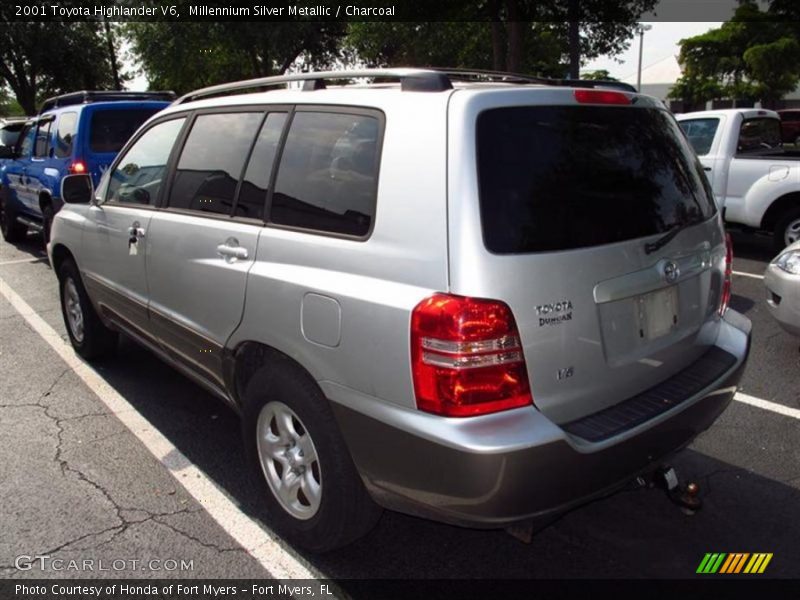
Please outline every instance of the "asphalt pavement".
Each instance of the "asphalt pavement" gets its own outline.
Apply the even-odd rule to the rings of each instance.
[[[479,578],[692,578],[705,552],[773,552],[767,573],[771,577],[800,578],[800,422],[796,417],[734,401],[715,425],[672,461],[683,480],[699,482],[704,508],[687,517],[658,489],[631,489],[572,511],[524,544],[504,532],[463,529],[387,512],[373,532],[348,548],[323,556],[304,555],[276,540],[274,549],[257,555],[242,546],[240,532],[193,491],[124,424],[124,415],[113,411],[29,322],[18,308],[0,297],[0,578],[99,577],[263,578],[273,576],[280,561],[295,561],[317,576],[338,580],[346,591],[348,579]],[[190,475],[208,482],[270,539],[269,524],[244,464],[237,417],[228,408],[135,344],[124,339],[116,356],[93,368],[110,393],[119,395],[196,468]],[[734,292],[732,306],[753,320],[753,345],[741,392],[791,409],[800,409],[800,341],[781,331],[765,310],[762,274],[771,256],[768,238],[735,235]],[[0,241],[0,279],[65,341],[66,337],[58,302],[57,284],[37,237],[15,246]],[[96,570],[64,567],[89,560]]]

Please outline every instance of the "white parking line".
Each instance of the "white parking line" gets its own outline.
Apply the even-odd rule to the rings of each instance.
[[[764,279],[763,275],[754,274],[745,272],[733,271],[732,270],[733,275],[734,275],[751,278],[760,279]]]
[[[0,266],[24,263],[31,263],[45,261],[48,259],[45,255],[44,257],[32,258],[17,259],[5,261],[0,262]]]
[[[765,400],[739,392],[734,395],[734,400],[759,408],[773,412],[796,419],[800,420],[800,409],[791,408],[784,405]]]
[[[325,577],[309,565],[280,545],[273,532],[266,530],[245,514],[197,467],[95,371],[77,356],[70,345],[25,302],[4,280],[0,277],[0,293],[28,323],[106,406],[144,445],[190,495],[197,500],[214,520],[276,579],[312,579]]]

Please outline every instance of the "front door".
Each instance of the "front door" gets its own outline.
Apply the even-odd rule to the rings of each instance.
[[[91,207],[84,235],[84,261],[80,266],[86,283],[102,312],[123,327],[141,336],[149,337],[148,293],[146,271],[148,258],[147,245],[148,232],[171,151],[184,123],[185,118],[178,118],[156,124],[143,133],[121,158],[98,188],[99,204]]]

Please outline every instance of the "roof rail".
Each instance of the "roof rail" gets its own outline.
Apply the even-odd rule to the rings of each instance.
[[[403,91],[442,91],[453,88],[448,78],[432,69],[398,68],[389,69],[365,69],[303,73],[259,78],[216,85],[193,91],[179,98],[173,104],[180,104],[198,99],[242,90],[269,87],[277,87],[293,82],[304,82],[303,88],[307,91],[318,89],[325,89],[324,80],[344,80],[362,78],[393,79],[399,80]]]
[[[153,100],[172,101],[177,97],[174,91],[158,91],[146,92],[124,91],[93,91],[83,90],[48,98],[42,105],[39,114],[52,109],[63,106],[103,101],[122,101]]]
[[[557,86],[597,88],[613,88],[635,93],[636,89],[629,84],[614,81],[555,79],[508,72],[483,70],[435,68],[390,68],[386,69],[363,69],[304,73],[258,78],[221,84],[199,89],[182,96],[175,101],[174,106],[191,101],[238,91],[284,86],[293,82],[303,82],[302,91],[311,91],[325,89],[325,82],[332,80],[344,80],[366,78],[399,80],[402,91],[427,92],[438,92],[452,89],[452,81],[492,81],[523,84],[535,84]]]

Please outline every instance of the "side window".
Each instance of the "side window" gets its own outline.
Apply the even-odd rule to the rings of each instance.
[[[148,129],[127,151],[110,175],[106,200],[127,203],[150,205],[155,203],[167,167],[167,163],[174,143],[185,121],[185,117],[161,122]]]
[[[201,115],[196,118],[183,148],[170,192],[169,207],[227,215],[231,214],[236,189],[263,113],[240,113],[212,114]]]
[[[55,155],[58,159],[72,156],[73,140],[76,132],[77,120],[77,113],[73,112],[66,112],[61,115],[58,123],[55,150]]]
[[[35,139],[36,129],[36,125],[26,125],[25,129],[21,132],[19,140],[18,155],[23,158],[30,156],[33,150]]]
[[[50,120],[39,124],[36,136],[36,140],[34,152],[34,157],[39,158],[43,158],[47,157],[50,144],[50,133],[53,122],[54,121]]]
[[[279,224],[320,231],[358,236],[364,236],[369,232],[375,211],[377,185],[379,120],[371,116],[335,113],[297,112],[293,118],[281,160],[271,206],[270,221]]]
[[[715,118],[708,118],[704,119],[697,119],[682,121],[679,124],[686,134],[689,141],[698,156],[703,156],[709,153],[719,125],[719,119]]]
[[[263,210],[269,185],[270,178],[281,135],[287,118],[287,113],[270,113],[261,129],[250,158],[235,207],[235,216],[261,219],[263,215]]]
[[[746,119],[741,125],[737,147],[738,153],[749,153],[773,149],[777,148],[781,146],[781,139],[780,123],[779,119],[763,118]]]

